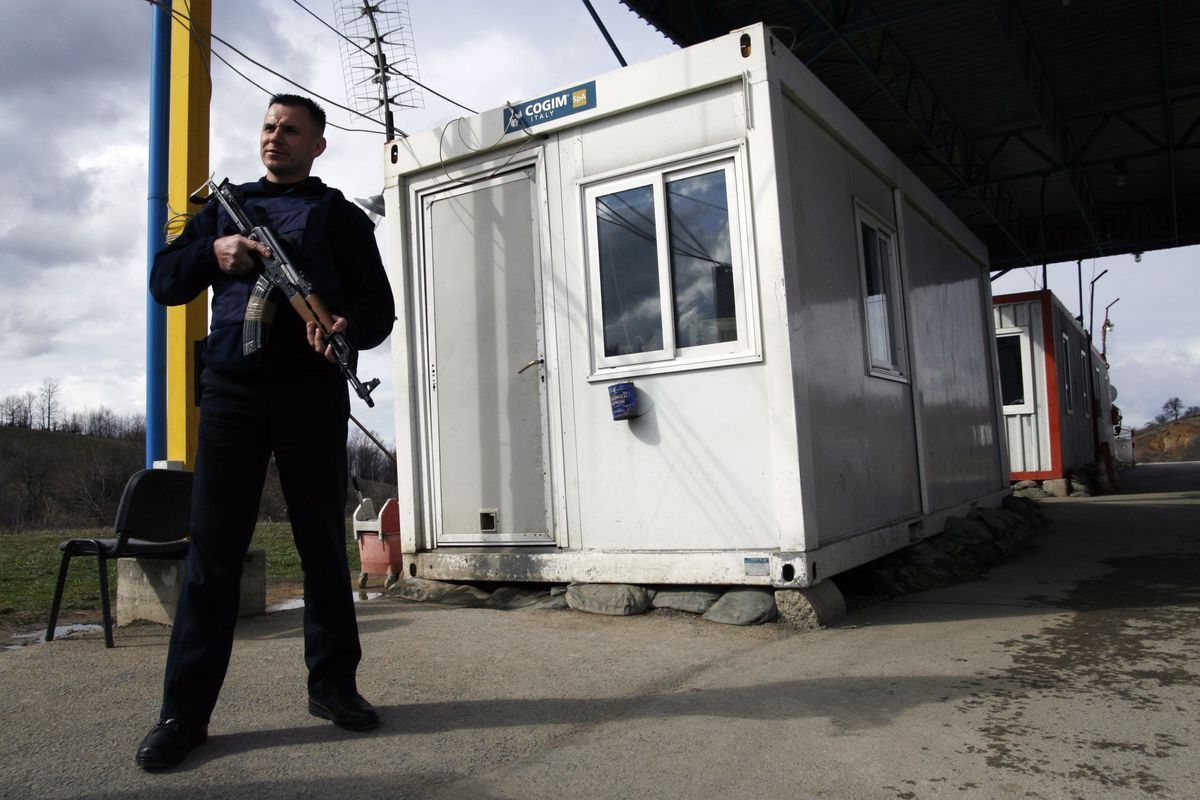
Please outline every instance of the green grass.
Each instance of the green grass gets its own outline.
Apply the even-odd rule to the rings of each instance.
[[[268,587],[273,583],[297,581],[303,580],[300,559],[293,542],[289,523],[258,523],[250,548],[265,550],[267,562],[266,568]],[[348,520],[346,528],[347,553],[350,569],[356,573],[360,565],[358,548],[351,524]]]
[[[68,538],[111,538],[111,529],[93,529],[21,532],[0,531],[0,624],[21,627],[44,625],[48,617],[61,556],[58,544]],[[267,552],[267,586],[303,581],[300,560],[292,542],[290,527],[287,523],[259,523],[250,547]],[[96,558],[73,558],[64,589],[61,613],[77,611],[94,612],[99,622],[101,606]],[[356,573],[359,566],[358,547],[348,521],[346,543],[350,569]],[[110,564],[110,600],[115,613],[116,589],[116,565]]]

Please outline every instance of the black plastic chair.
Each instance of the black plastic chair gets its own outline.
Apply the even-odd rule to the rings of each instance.
[[[132,557],[155,558],[176,558],[185,556],[190,545],[186,538],[190,530],[192,473],[180,470],[146,469],[135,473],[125,486],[114,525],[115,539],[68,539],[58,546],[63,553],[45,639],[52,641],[70,559],[76,556],[97,556],[106,647],[114,648],[109,597],[107,564],[109,560]]]

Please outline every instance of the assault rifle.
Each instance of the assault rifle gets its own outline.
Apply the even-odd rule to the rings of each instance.
[[[312,284],[289,259],[284,244],[270,225],[262,208],[256,209],[260,214],[256,225],[242,206],[234,189],[226,178],[219,186],[209,180],[210,195],[214,195],[235,225],[241,235],[267,246],[271,252],[271,257],[262,258],[263,270],[254,285],[246,310],[243,326],[243,353],[250,355],[264,348],[274,314],[274,304],[269,297],[274,290],[280,291],[304,321],[315,321],[333,351],[335,362],[357,394],[370,407],[375,406],[370,394],[380,383],[377,377],[364,384],[355,373],[352,364],[353,352],[342,333],[332,331],[334,319],[321,298],[313,292]]]

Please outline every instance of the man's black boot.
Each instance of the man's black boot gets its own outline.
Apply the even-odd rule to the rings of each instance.
[[[347,730],[364,731],[376,728],[381,720],[369,702],[356,692],[348,691],[321,697],[309,696],[309,711],[312,715],[332,721],[337,726]]]
[[[188,722],[176,719],[162,719],[154,726],[142,741],[135,755],[135,762],[142,768],[148,770],[158,770],[170,768],[180,763],[190,750],[207,740],[207,725]]]

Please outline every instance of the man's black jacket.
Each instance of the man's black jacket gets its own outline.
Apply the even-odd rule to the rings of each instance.
[[[374,237],[374,227],[365,214],[337,191],[312,176],[299,184],[281,185],[262,180],[237,187],[252,218],[256,205],[265,209],[275,231],[294,246],[289,254],[332,312],[347,319],[346,340],[356,351],[376,347],[390,334],[395,316],[393,297]],[[237,231],[214,199],[189,221],[180,236],[155,256],[150,278],[150,294],[162,305],[184,305],[210,286],[213,290],[211,330],[205,341],[204,365],[231,377],[274,379],[341,375],[337,369],[307,344],[304,322],[278,291],[273,294],[277,309],[266,347],[249,358],[242,353],[242,325],[246,303],[258,273],[235,277],[222,273],[212,251],[214,239]]]

